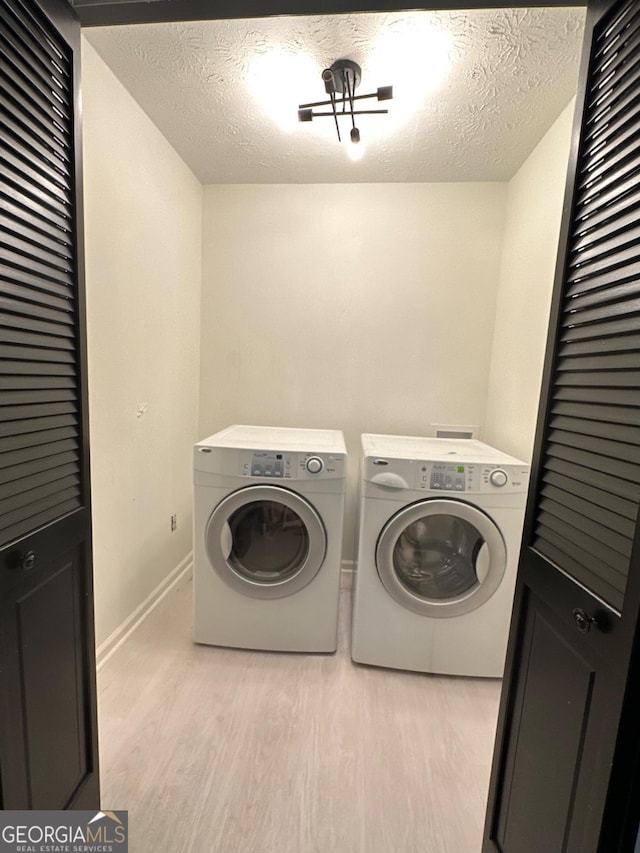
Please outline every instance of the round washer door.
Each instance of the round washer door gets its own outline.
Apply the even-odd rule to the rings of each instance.
[[[211,566],[225,582],[235,590],[252,597],[268,599],[284,597],[296,592],[308,584],[318,572],[324,560],[327,544],[324,526],[316,510],[299,495],[281,487],[261,485],[247,487],[231,494],[218,504],[209,518],[205,533],[205,548]]]
[[[502,535],[492,520],[480,510],[463,502],[441,499],[430,499],[405,507],[388,521],[378,538],[376,560],[379,577],[387,591],[399,604],[416,613],[432,617],[451,617],[470,612],[485,603],[499,587],[506,568],[506,548]]]

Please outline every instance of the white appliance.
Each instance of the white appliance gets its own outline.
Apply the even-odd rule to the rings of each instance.
[[[331,652],[336,651],[346,466],[346,448],[341,431],[295,429],[234,425],[194,445],[194,642],[251,649],[308,652]]]
[[[479,441],[372,435],[363,435],[358,561],[354,593],[352,633],[352,660],[387,667],[453,675],[502,677],[523,522],[529,466]]]

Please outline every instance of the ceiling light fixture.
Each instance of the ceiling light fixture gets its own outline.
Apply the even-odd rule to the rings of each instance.
[[[393,99],[393,86],[379,87],[376,92],[364,95],[356,95],[355,92],[361,80],[361,67],[350,59],[339,59],[321,73],[326,93],[329,95],[329,100],[303,104],[298,106],[298,121],[309,122],[318,117],[333,117],[339,141],[342,141],[338,119],[342,116],[351,116],[350,140],[357,145],[360,141],[360,132],[355,122],[356,115],[388,114],[388,109],[368,110],[356,110],[354,102],[374,98],[380,101]],[[331,111],[314,112],[313,108],[331,106]]]

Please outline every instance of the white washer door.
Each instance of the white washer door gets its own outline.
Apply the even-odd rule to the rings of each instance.
[[[218,504],[209,518],[205,533],[205,547],[211,566],[225,582],[235,590],[256,598],[278,598],[287,596],[298,591],[308,584],[318,572],[324,560],[327,544],[324,526],[316,510],[298,494],[277,486],[260,485],[247,487],[231,494]]]
[[[453,617],[472,611],[486,602],[498,588],[506,568],[506,547],[502,535],[492,520],[477,508],[459,501],[432,498],[404,508],[389,520],[383,529],[377,543],[376,562],[379,576],[388,593],[405,608],[422,615],[433,617]]]

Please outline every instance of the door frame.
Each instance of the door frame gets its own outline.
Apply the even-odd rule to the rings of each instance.
[[[95,0],[70,0],[83,26],[107,26],[201,20],[256,18],[292,15],[322,15],[367,12],[407,11],[406,0],[217,0],[214,10],[209,0]],[[607,848],[607,853],[631,850],[637,839],[640,813],[640,734],[637,730],[637,720],[640,713],[640,690],[626,696],[618,738],[605,821],[614,826],[616,819],[621,828],[615,846]],[[420,0],[411,6],[412,10],[438,11],[497,8],[530,8],[533,4],[524,0],[457,0],[444,0],[440,3]],[[640,679],[640,627],[638,614],[628,614],[623,628],[634,635],[634,651],[629,672],[629,684]],[[563,224],[567,204],[571,202],[574,187],[580,124],[574,120],[563,213]],[[556,273],[565,264],[568,226],[564,223],[560,233]],[[578,0],[546,0],[538,5],[549,7],[586,6]],[[587,25],[608,5],[608,0],[592,0]],[[578,94],[577,109],[582,111],[584,88],[584,66],[579,73],[583,92]],[[534,449],[532,472],[540,455],[540,443],[537,439]],[[629,583],[640,585],[640,570],[630,574]],[[558,311],[559,295],[554,293],[551,311]],[[549,381],[549,368],[546,364],[543,376],[543,389]],[[640,557],[640,532],[636,537],[634,552]],[[531,480],[529,494],[535,494],[536,483]],[[505,713],[504,701],[501,705],[500,716]]]
[[[421,11],[478,10],[496,8],[567,7],[583,7],[587,5],[579,0],[547,0],[543,2],[528,2],[524,0],[490,0],[486,3],[481,0],[444,0],[440,3],[421,0],[408,6],[406,0],[236,0],[217,0],[213,9],[211,0],[69,0],[77,13],[83,26],[107,26],[131,24],[272,17],[276,16],[325,15],[366,12]]]
[[[86,549],[87,560],[83,575],[84,611],[83,639],[85,660],[95,662],[94,578],[93,563],[90,448],[89,393],[86,287],[83,166],[81,63],[81,21],[78,27],[79,14],[73,8],[64,14],[59,0],[36,0],[41,9],[72,48],[73,66],[73,107],[74,123],[73,138],[75,199],[74,204],[75,225],[77,340],[79,386],[82,390],[80,403],[81,431],[82,488],[84,511],[88,519]],[[97,699],[97,676],[95,664],[86,668],[87,691],[90,698],[86,723],[93,765],[91,778],[77,793],[69,808],[76,809],[93,808],[100,799],[99,742]]]

